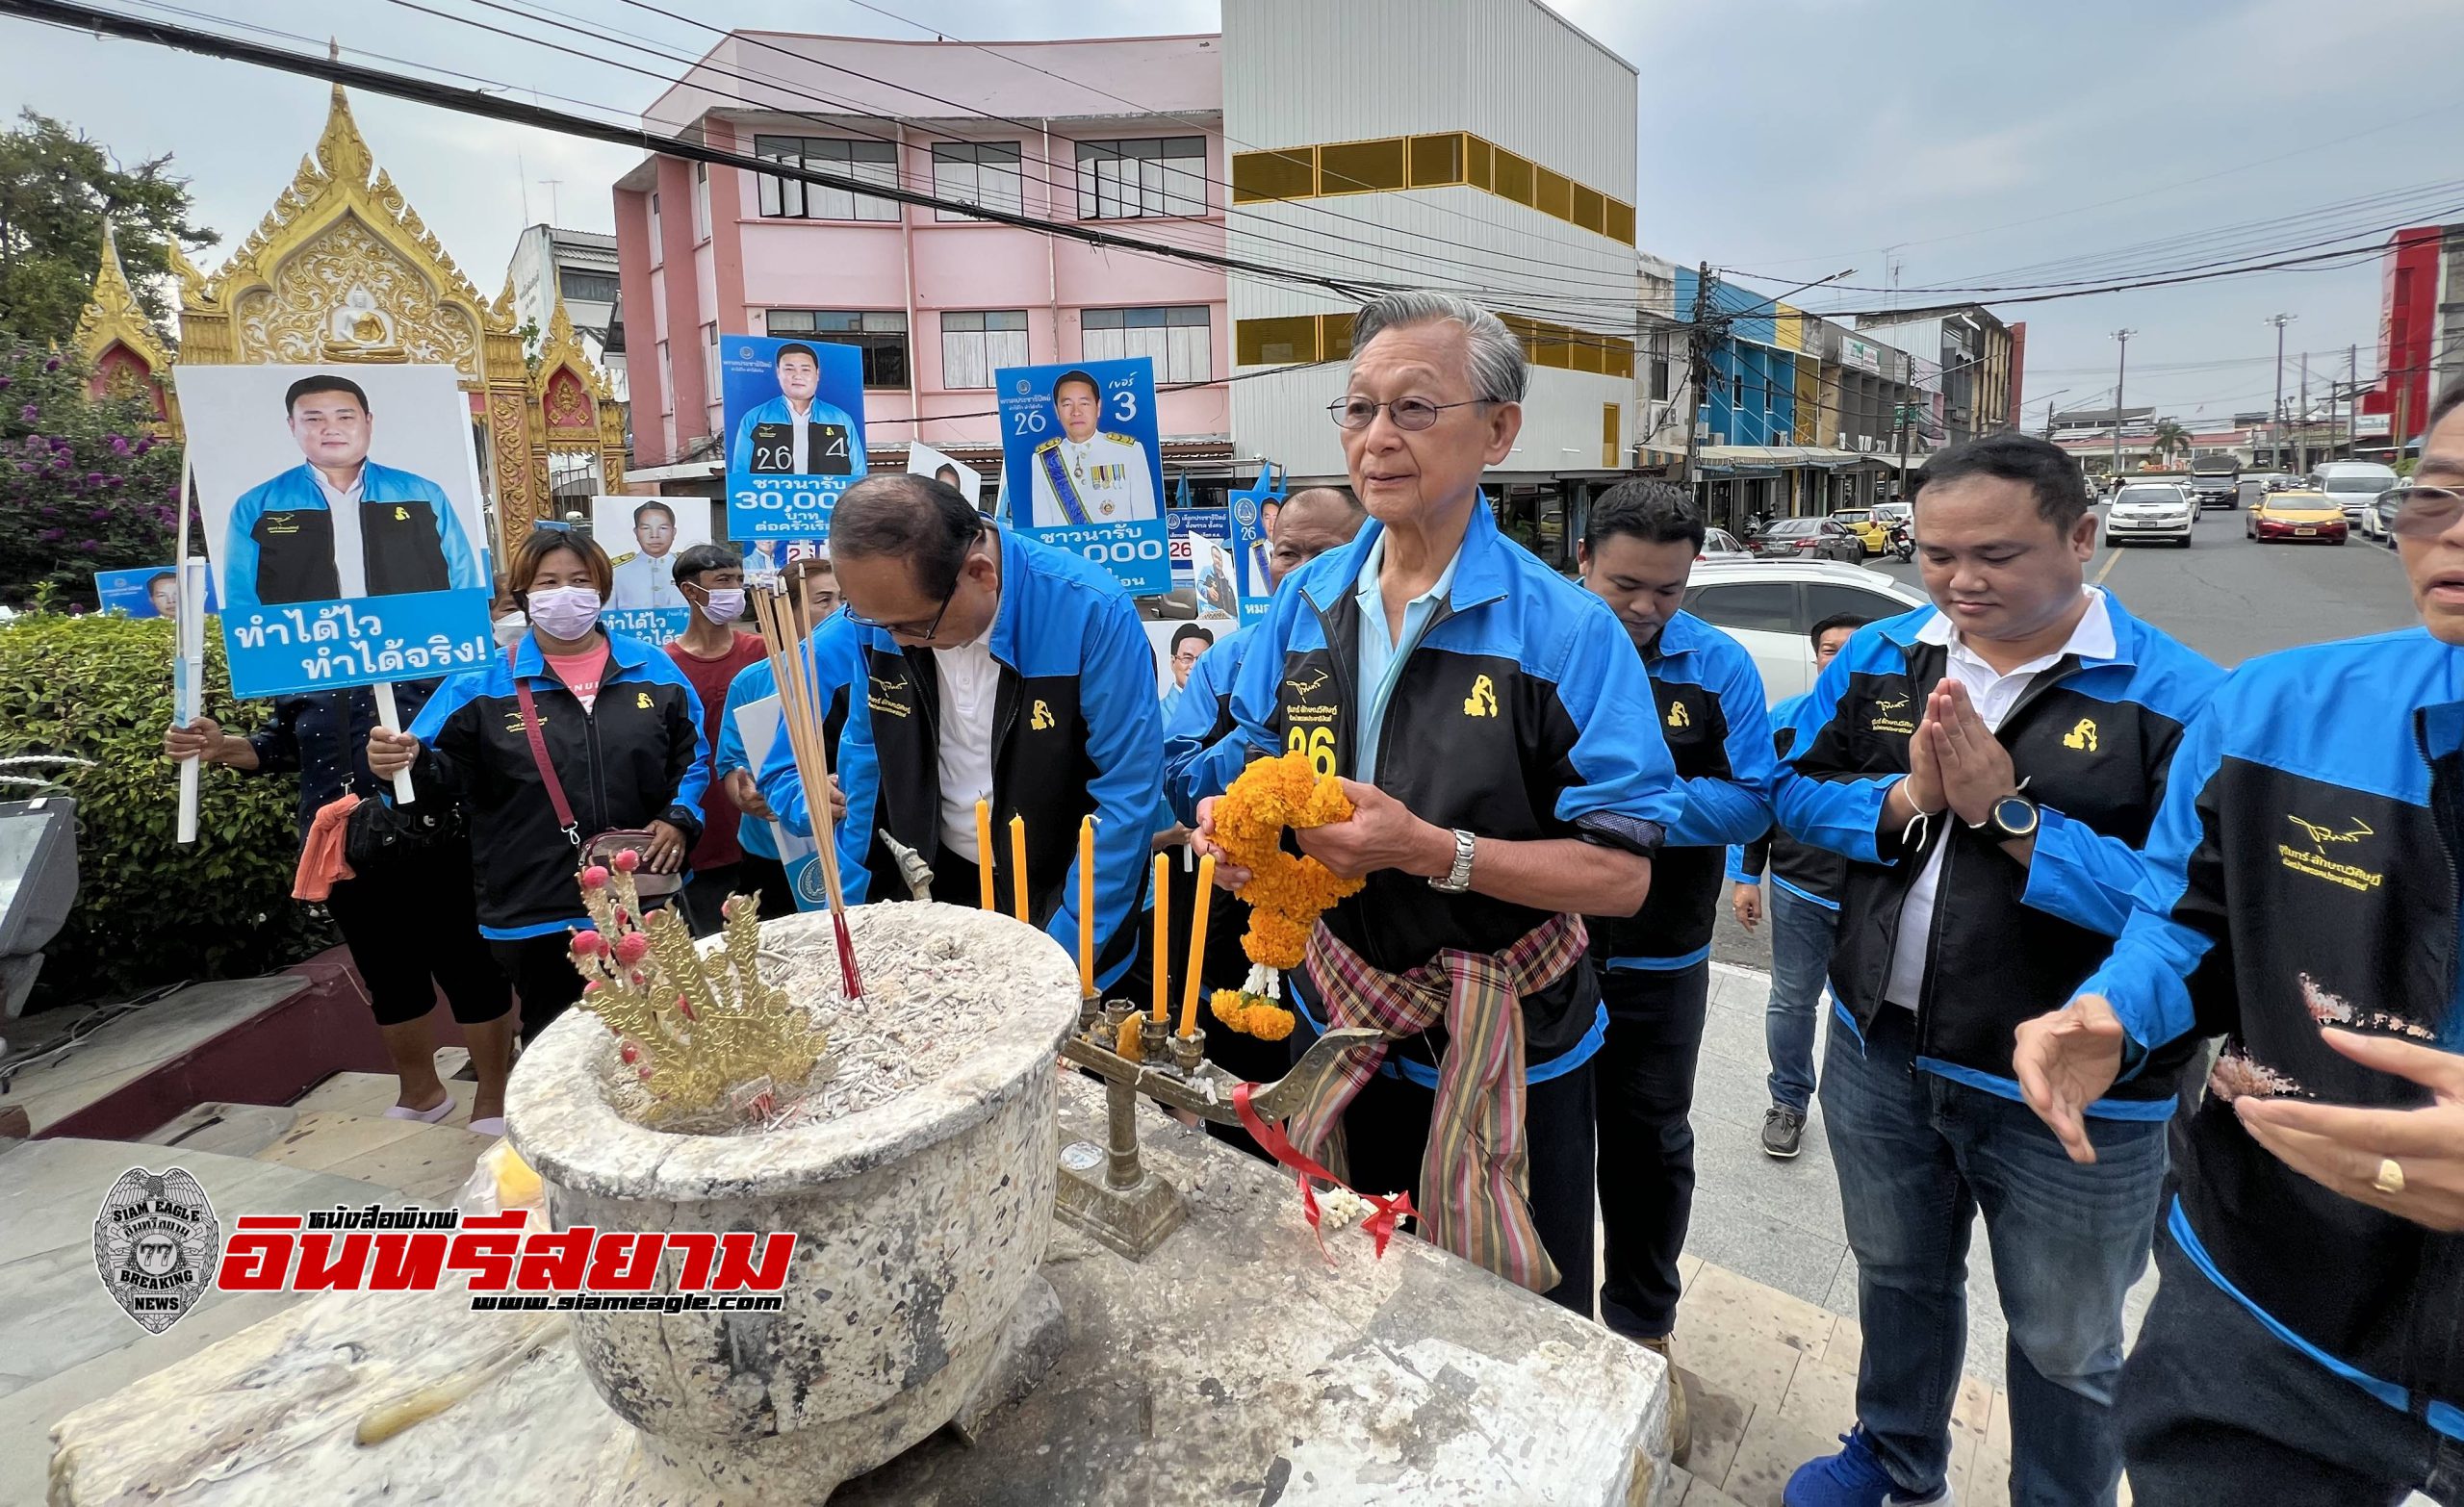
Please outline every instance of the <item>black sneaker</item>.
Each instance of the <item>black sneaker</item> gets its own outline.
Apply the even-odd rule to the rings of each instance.
[[[1799,1155],[1806,1115],[1798,1111],[1775,1103],[1765,1113],[1760,1137],[1761,1148],[1767,1155],[1776,1159],[1792,1159]]]

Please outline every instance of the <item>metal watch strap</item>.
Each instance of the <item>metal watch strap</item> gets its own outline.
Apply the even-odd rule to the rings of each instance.
[[[1454,862],[1446,877],[1427,881],[1431,887],[1445,893],[1463,893],[1469,890],[1476,845],[1475,835],[1466,830],[1452,830],[1455,846]]]

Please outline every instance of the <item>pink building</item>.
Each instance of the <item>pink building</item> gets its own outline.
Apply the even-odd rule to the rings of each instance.
[[[854,345],[865,350],[867,443],[878,464],[912,438],[963,455],[991,473],[999,440],[990,372],[1005,366],[1151,355],[1157,370],[1158,398],[1168,472],[1228,475],[1231,356],[1223,272],[1153,254],[1131,253],[754,172],[652,156],[616,182],[614,195],[637,472],[719,457],[718,338],[729,333],[766,333]],[[1221,253],[1226,204],[1220,38],[1201,36],[984,45],[733,32],[644,114],[654,129],[699,129],[713,145],[1061,222],[1090,222],[1142,239]]]

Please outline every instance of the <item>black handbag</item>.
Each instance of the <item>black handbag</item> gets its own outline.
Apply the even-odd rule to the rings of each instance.
[[[462,813],[457,804],[435,796],[404,808],[378,796],[363,797],[346,819],[344,847],[345,859],[355,873],[366,875],[431,856],[439,849],[463,842],[468,835]]]

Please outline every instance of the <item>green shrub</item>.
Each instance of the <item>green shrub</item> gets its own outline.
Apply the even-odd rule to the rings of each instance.
[[[248,777],[210,766],[202,774],[198,842],[187,848],[176,844],[177,773],[161,755],[161,738],[171,718],[171,622],[36,612],[0,625],[0,755],[64,753],[95,761],[59,776],[79,800],[81,884],[75,911],[50,946],[34,1000],[36,1007],[125,995],[179,980],[251,976],[293,962],[333,940],[290,896],[297,853],[295,779]],[[266,716],[267,703],[233,702],[218,636],[209,632],[203,710],[234,732],[245,732]]]

